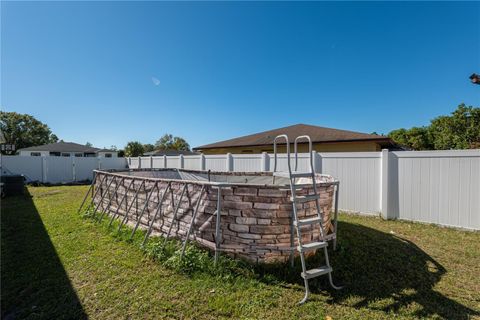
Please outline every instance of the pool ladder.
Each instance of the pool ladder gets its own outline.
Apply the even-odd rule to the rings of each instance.
[[[274,142],[274,159],[273,180],[275,183],[275,177],[288,178],[289,180],[291,195],[290,199],[293,209],[293,226],[296,230],[298,245],[296,249],[299,253],[301,262],[302,270],[301,276],[304,280],[305,292],[305,296],[298,304],[302,304],[306,302],[310,294],[309,283],[310,279],[324,275],[328,275],[330,285],[337,290],[342,288],[335,285],[332,278],[332,268],[330,265],[328,252],[327,248],[328,244],[323,225],[323,213],[320,206],[320,197],[317,191],[315,172],[313,162],[312,141],[308,135],[298,136],[294,142],[294,154],[295,164],[293,172],[291,169],[290,145],[287,135],[283,134],[275,137]],[[310,172],[305,172],[298,171],[298,155],[297,144],[300,139],[307,139],[309,144],[310,164]],[[322,248],[326,265],[311,269],[306,269],[305,252],[316,250]],[[302,237],[301,226],[318,224],[320,231],[320,237],[319,241],[307,243],[302,243]],[[286,144],[288,171],[277,171],[277,141],[283,138]],[[297,210],[297,204],[306,203],[304,202],[315,201],[316,205],[317,216],[312,218],[302,219],[298,219]],[[302,189],[303,187],[310,186],[310,183],[297,183],[297,178],[311,178],[312,186],[314,193],[307,195],[297,195],[297,191]],[[292,235],[291,240],[293,248],[294,237],[292,228]],[[292,251],[291,260],[293,266],[293,253]]]

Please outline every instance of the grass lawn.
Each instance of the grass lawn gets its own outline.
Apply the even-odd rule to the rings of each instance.
[[[130,242],[108,230],[105,223],[99,224],[76,213],[86,189],[85,185],[59,187],[30,187],[26,196],[2,199],[1,206],[1,310],[3,319],[63,319],[81,318],[104,319],[202,319],[231,318],[270,319],[324,319],[328,316],[334,319],[444,318],[449,319],[480,318],[480,233],[466,232],[426,225],[341,214],[339,225],[339,251],[330,254],[336,282],[345,285],[345,289],[338,291],[330,289],[325,278],[312,281],[313,296],[307,304],[300,306],[295,305],[303,296],[302,282],[297,269],[292,271],[286,266],[263,267],[259,266],[246,267],[249,271],[248,275],[236,275],[234,270],[224,275],[201,271],[183,274],[148,256],[141,249],[137,240]]]

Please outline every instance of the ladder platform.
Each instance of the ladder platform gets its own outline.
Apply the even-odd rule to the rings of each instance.
[[[316,200],[320,198],[318,194],[311,194],[313,195],[297,196],[296,195],[295,199],[293,197],[290,197],[290,199],[293,203],[294,199],[296,203],[303,203]]]
[[[311,269],[301,273],[302,278],[307,279],[309,279],[317,277],[322,275],[327,274],[332,272],[332,268],[331,267],[323,266],[323,267]]]
[[[314,173],[310,172],[292,171],[291,174],[287,171],[276,171],[278,172],[273,172],[273,176],[287,178],[293,178],[308,177],[312,177]]]
[[[302,252],[314,250],[326,247],[328,246],[328,242],[320,241],[322,242],[313,242],[306,244],[302,244],[302,245],[297,247],[298,252]]]
[[[319,223],[321,222],[321,218],[317,216],[318,217],[314,217],[305,219],[300,219],[296,221],[294,221],[294,225],[298,227],[305,225],[316,224],[314,223]]]

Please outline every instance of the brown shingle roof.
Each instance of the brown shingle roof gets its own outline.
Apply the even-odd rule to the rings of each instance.
[[[168,150],[155,150],[150,152],[146,152],[142,155],[147,156],[162,156],[164,155],[169,156],[188,155],[197,155],[201,154],[197,152],[180,150],[166,149]]]
[[[288,135],[290,143],[294,141],[296,137],[303,135],[309,135],[313,142],[340,142],[363,141],[375,141],[389,145],[394,145],[391,139],[384,136],[329,128],[303,124],[298,124],[290,126],[267,131],[222,141],[193,148],[193,150],[197,150],[217,148],[237,147],[252,146],[269,145],[273,144],[273,140],[277,135],[284,134]]]

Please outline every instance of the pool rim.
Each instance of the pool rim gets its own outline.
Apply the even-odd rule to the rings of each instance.
[[[175,168],[128,168],[126,169],[97,169],[93,170],[94,174],[94,180],[97,173],[114,175],[118,177],[127,178],[141,179],[158,182],[174,182],[191,184],[204,185],[215,187],[262,187],[276,189],[290,189],[290,183],[282,184],[271,184],[249,183],[236,183],[218,182],[194,180],[188,180],[168,178],[147,177],[122,174],[122,172],[138,172],[161,171],[181,171],[191,173],[198,173],[220,175],[240,175],[273,176],[273,171],[256,171],[252,172],[236,171],[227,171],[196,170]],[[318,178],[316,185],[319,186],[326,186],[339,185],[339,180],[335,179],[333,176],[326,174],[315,173],[315,177]],[[333,181],[324,182],[320,181],[322,177],[331,178]],[[309,186],[314,184],[305,184]]]

